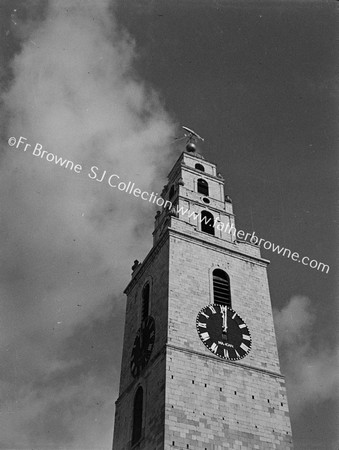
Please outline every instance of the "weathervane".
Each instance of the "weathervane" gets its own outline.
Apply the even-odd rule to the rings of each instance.
[[[186,146],[186,150],[189,152],[194,152],[196,151],[196,147],[195,142],[199,139],[203,141],[204,141],[204,138],[203,138],[196,133],[196,132],[189,128],[184,126],[181,127],[187,132],[183,135],[188,138],[187,139]]]
[[[176,139],[177,140],[181,140],[187,138],[186,143],[186,150],[189,152],[194,152],[196,151],[196,147],[195,142],[199,139],[204,142],[204,138],[203,138],[196,133],[196,132],[189,128],[184,126],[181,127],[185,130],[184,137]]]

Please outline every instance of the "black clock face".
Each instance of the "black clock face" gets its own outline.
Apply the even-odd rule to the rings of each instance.
[[[227,306],[216,304],[210,304],[202,309],[197,315],[196,324],[197,330],[200,338],[206,347],[212,352],[219,357],[230,360],[238,360],[246,356],[249,352],[251,348],[251,337],[247,326],[238,314],[233,310]]]
[[[134,343],[131,356],[130,366],[132,374],[135,377],[139,376],[140,373],[147,364],[150,358],[154,344],[155,338],[155,323],[153,317],[148,316],[142,323],[137,333]]]

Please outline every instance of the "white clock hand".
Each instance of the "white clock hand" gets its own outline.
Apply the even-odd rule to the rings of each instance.
[[[226,332],[227,330],[227,310],[225,306],[222,311],[223,317],[223,331]]]

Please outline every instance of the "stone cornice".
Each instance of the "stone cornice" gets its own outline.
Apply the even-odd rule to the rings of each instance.
[[[270,262],[269,260],[242,252],[241,250],[229,248],[219,244],[218,242],[211,242],[206,240],[199,236],[192,236],[182,231],[177,230],[169,227],[168,230],[171,236],[178,235],[182,239],[192,243],[193,242],[197,244],[205,247],[209,247],[215,250],[219,251],[223,253],[228,253],[233,256],[243,260],[247,260],[251,262],[255,261],[256,263],[261,265],[267,267]],[[226,242],[228,241],[223,241],[219,240],[222,242]]]
[[[246,364],[243,363],[242,360],[236,362],[229,360],[224,360],[212,355],[207,355],[201,352],[180,347],[173,344],[167,343],[165,347],[186,353],[191,354],[195,354],[199,356],[208,360],[213,360],[216,362],[243,368],[243,369],[256,371],[260,373],[264,373],[268,375],[280,378],[283,380],[285,379],[283,375],[279,372],[276,372]]]

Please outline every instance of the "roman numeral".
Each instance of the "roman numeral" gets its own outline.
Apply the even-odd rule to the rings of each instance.
[[[242,323],[244,324],[240,324],[239,327],[240,328],[245,328],[246,326],[246,324]]]
[[[201,314],[207,318],[210,318],[208,317],[210,316],[205,313],[201,311]]]
[[[215,343],[214,342],[211,346],[211,351],[214,351],[212,352],[217,353],[218,347],[219,346]]]
[[[216,314],[216,311],[214,307],[212,306],[214,305],[210,305],[209,307],[212,313],[215,314]]]
[[[202,328],[206,328],[207,324],[205,323],[198,322],[197,325]]]
[[[237,314],[235,312],[232,317],[233,320],[235,318]]]
[[[204,332],[203,334],[202,332],[200,336],[203,341],[205,341],[209,339],[210,337],[210,336],[208,332]]]
[[[238,350],[234,350],[236,354],[237,357],[240,358],[240,356],[238,352],[236,351]]]
[[[229,355],[228,350],[224,349],[224,356],[225,358],[229,358]]]
[[[240,348],[241,348],[246,352],[248,352],[249,348],[250,347],[247,347],[243,342],[240,346]]]
[[[242,337],[242,339],[250,341],[251,339],[249,335],[247,335],[243,334]]]

